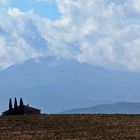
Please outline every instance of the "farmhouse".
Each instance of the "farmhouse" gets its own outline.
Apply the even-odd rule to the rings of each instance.
[[[36,115],[34,114],[41,114],[41,110],[36,108],[30,107],[29,105],[25,106],[24,104],[24,114],[28,115],[32,114]]]
[[[2,115],[37,115],[41,114],[41,110],[33,107],[31,107],[28,105],[24,105],[21,97],[20,101],[20,105],[17,105],[17,101],[15,97],[14,108],[12,105],[12,101],[10,98],[9,103],[9,109],[3,112]]]

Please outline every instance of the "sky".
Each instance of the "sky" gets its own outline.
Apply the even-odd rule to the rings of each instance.
[[[102,66],[110,69],[123,70],[140,71],[140,0],[71,0],[0,0],[0,68],[5,69],[10,66],[15,64],[20,63],[32,58],[37,59],[40,57],[45,57],[49,55],[53,55],[64,58],[68,59],[74,59],[81,63],[87,63]]]

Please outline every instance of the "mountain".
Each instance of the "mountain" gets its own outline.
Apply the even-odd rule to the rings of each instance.
[[[105,104],[97,105],[92,107],[82,108],[69,110],[61,112],[60,114],[99,114],[97,113],[106,114],[118,114],[116,113],[121,114],[140,114],[140,102],[138,103],[122,102],[118,103],[112,104]]]
[[[137,102],[140,101],[140,73],[136,72],[125,72],[109,70],[101,67],[84,63],[81,64],[74,60],[60,58],[53,56],[48,56],[45,58],[41,58],[38,60],[29,60],[21,64],[11,66],[5,70],[0,71],[0,96],[1,94],[0,103],[0,107],[5,110],[8,105],[8,98],[17,96],[18,98],[23,97],[25,103],[29,103],[33,106],[40,108],[44,111],[42,112],[56,113],[64,110],[68,110],[74,108],[82,108],[87,106],[91,106],[104,103],[111,103],[123,101]]]

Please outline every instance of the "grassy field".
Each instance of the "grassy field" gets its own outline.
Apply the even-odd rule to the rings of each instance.
[[[140,115],[42,115],[38,116],[4,116],[0,117],[0,140],[140,140]]]

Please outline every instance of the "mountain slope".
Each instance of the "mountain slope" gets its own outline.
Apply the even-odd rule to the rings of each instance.
[[[13,66],[5,70],[0,72],[0,92],[1,96],[0,101],[0,106],[6,108],[8,99],[10,97],[21,97],[21,96],[25,99],[26,103],[30,103],[31,105],[36,106],[40,108],[44,111],[53,113],[74,108],[79,108],[104,103],[111,103],[121,101],[131,101],[135,102],[140,100],[140,85],[139,87],[140,79],[140,73],[126,72],[113,71],[105,69],[100,67],[87,64],[81,64],[73,60],[59,59],[56,57],[49,56],[45,58],[41,58],[38,63],[32,60],[26,61],[25,63]]]
[[[115,113],[124,114],[140,114],[140,103],[136,103],[124,102],[119,102],[121,103],[109,104],[103,104],[91,107],[86,108],[82,108],[70,110],[64,111],[59,114],[99,114],[97,113],[106,114],[117,114]]]

